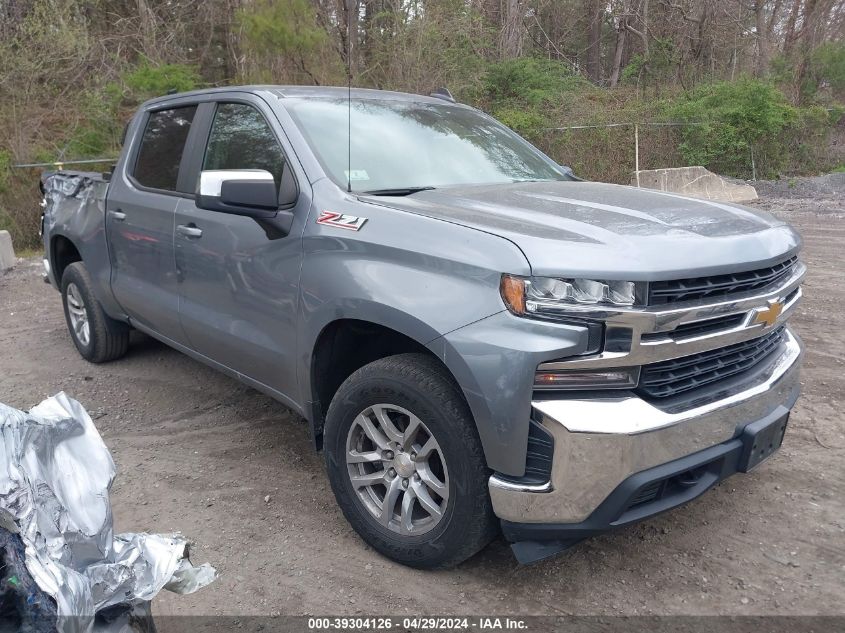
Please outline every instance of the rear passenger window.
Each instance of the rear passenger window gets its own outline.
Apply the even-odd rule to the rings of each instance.
[[[260,112],[249,105],[233,103],[220,103],[217,107],[203,164],[203,170],[261,169],[272,173],[278,190],[284,165],[284,156],[274,133]]]
[[[158,111],[150,113],[142,139],[133,175],[140,184],[146,187],[171,191],[176,191],[180,163],[192,120],[196,112],[197,106],[190,106]]]

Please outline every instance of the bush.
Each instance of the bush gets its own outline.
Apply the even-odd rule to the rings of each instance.
[[[490,66],[485,77],[485,87],[487,95],[493,105],[516,104],[535,107],[558,107],[567,93],[591,91],[595,90],[594,86],[584,78],[573,74],[568,66],[557,61],[527,57],[500,62]]]
[[[541,134],[544,128],[549,127],[549,123],[546,117],[541,114],[534,111],[515,108],[504,108],[493,111],[493,116],[501,122],[521,135],[529,139],[534,140]]]
[[[490,64],[484,77],[482,107],[492,112],[495,117],[525,137],[537,142],[544,128],[560,125],[563,113],[574,107],[581,109],[598,91],[590,82],[579,76],[573,75],[569,67],[561,62],[527,57]]]
[[[123,82],[130,91],[130,97],[137,101],[142,101],[146,99],[167,94],[169,91],[182,92],[188,91],[198,88],[201,84],[201,79],[196,68],[185,64],[168,64],[154,65],[150,60],[144,60],[137,68],[123,75]]]
[[[830,150],[830,135],[841,114],[835,109],[829,110],[820,106],[810,106],[797,109],[797,120],[774,142],[763,148],[762,164],[766,173],[772,172],[772,168],[766,168],[768,155],[776,157],[775,164],[779,172],[787,171],[794,174],[809,175],[826,171],[835,164],[835,159]]]
[[[118,120],[118,103],[108,97],[108,86],[105,90],[92,89],[81,94],[74,108],[79,115],[79,124],[68,128],[58,156],[54,155],[49,161],[57,158],[78,159],[100,157],[116,152],[121,127]]]
[[[815,49],[810,58],[810,70],[808,79],[801,91],[807,96],[815,96],[820,89],[828,89],[836,96],[841,97],[845,96],[845,42],[828,42]]]
[[[752,154],[764,154],[771,158],[761,176],[774,177],[789,157],[775,151],[782,133],[799,121],[799,111],[788,103],[785,97],[774,85],[760,80],[746,78],[735,82],[720,82],[701,86],[667,109],[671,117],[692,124],[682,128],[682,140],[679,149],[689,165],[703,165],[719,173],[745,178],[751,175]]]

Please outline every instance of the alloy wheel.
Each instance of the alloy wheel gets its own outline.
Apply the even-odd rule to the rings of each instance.
[[[67,286],[66,293],[66,298],[68,311],[72,330],[80,343],[84,346],[88,346],[90,341],[90,328],[87,310],[81,296],[81,292],[75,283],[71,283]]]
[[[377,404],[369,407],[356,416],[348,433],[346,447],[346,460],[349,477],[358,498],[380,525],[400,534],[409,536],[426,533],[438,525],[445,515],[449,498],[449,477],[442,449],[427,427],[416,415],[401,407],[390,404]]]

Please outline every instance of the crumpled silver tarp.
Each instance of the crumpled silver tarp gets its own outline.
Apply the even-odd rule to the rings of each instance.
[[[115,464],[85,408],[62,392],[45,400],[27,413],[0,404],[0,527],[20,535],[26,549],[26,567],[39,587],[56,600],[59,619],[57,627],[61,633],[90,633],[96,612],[115,604],[139,604],[149,601],[163,588],[182,594],[191,593],[216,579],[216,571],[208,563],[195,568],[188,560],[187,542],[182,536],[133,533],[114,535],[109,490],[115,474]]]

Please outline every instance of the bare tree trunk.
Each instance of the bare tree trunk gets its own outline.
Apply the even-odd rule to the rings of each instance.
[[[622,69],[624,52],[627,36],[627,22],[628,4],[627,1],[623,7],[623,13],[617,26],[616,39],[613,63],[609,82],[611,87],[616,87],[619,81]]]
[[[154,14],[145,0],[137,0],[136,3],[140,23],[144,53],[148,58],[157,59],[156,50],[156,27]]]
[[[603,3],[599,0],[587,0],[586,5],[588,26],[587,33],[587,48],[586,69],[588,77],[593,83],[599,83],[601,79],[601,32],[603,13]]]
[[[756,76],[761,77],[767,72],[770,59],[769,34],[765,11],[766,7],[766,0],[755,0],[754,8],[755,16],[755,23],[757,42],[757,53]]]
[[[629,21],[625,21],[625,28],[638,37],[639,37],[643,44],[643,55],[647,65],[649,57],[650,51],[648,32],[649,4],[649,0],[643,0],[640,12],[641,30],[636,29]]]
[[[522,0],[505,0],[504,22],[502,32],[501,53],[502,59],[510,59],[520,56],[522,52],[522,38],[523,34],[522,13]]]
[[[793,0],[792,8],[788,17],[785,32],[784,46],[783,49],[786,56],[790,55],[793,49],[797,39],[796,25],[800,12],[802,0]]]

